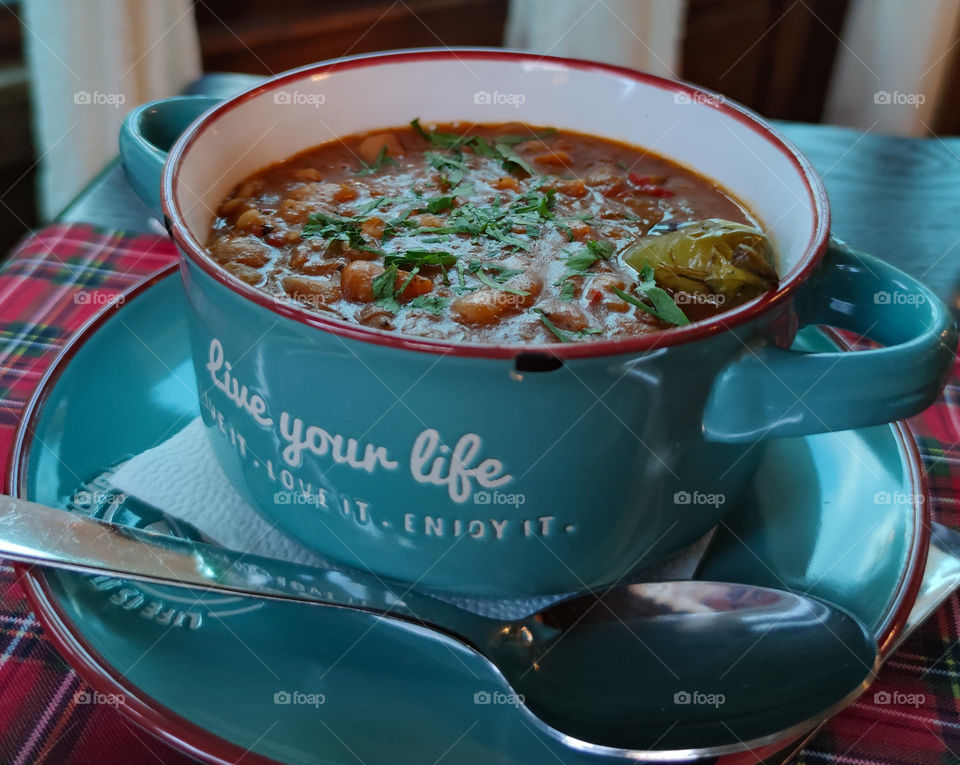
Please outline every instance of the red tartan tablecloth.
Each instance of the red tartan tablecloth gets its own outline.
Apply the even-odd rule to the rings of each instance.
[[[0,460],[6,466],[16,427],[28,398],[62,345],[83,322],[98,311],[100,305],[82,298],[95,288],[99,295],[126,291],[177,258],[171,243],[162,237],[101,230],[87,225],[53,225],[24,241],[0,271]],[[0,763],[178,763],[191,761],[135,726],[112,706],[76,703],[88,688],[49,644],[10,565],[1,565],[0,580]],[[960,600],[955,596],[886,663],[874,690],[917,695],[922,701],[917,708],[873,704],[873,692],[831,722],[798,758],[798,763],[867,763],[909,765],[960,762]],[[911,422],[930,482],[935,518],[951,526],[960,526],[960,406],[958,402],[958,366],[940,402]]]

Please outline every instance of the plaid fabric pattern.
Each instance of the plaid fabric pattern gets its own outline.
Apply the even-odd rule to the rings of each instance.
[[[88,225],[64,224],[49,227],[25,240],[0,271],[0,459],[7,462],[15,428],[33,390],[65,341],[111,297],[139,283],[177,258],[172,243],[161,237],[102,230]],[[51,648],[11,567],[0,565],[0,763],[67,763],[74,765],[140,762],[186,763],[193,761],[146,734],[108,704],[83,704],[84,694],[93,692]],[[856,705],[835,718],[796,758],[803,765],[830,763],[849,765],[937,765],[960,762],[960,599],[955,595],[887,662],[873,690]],[[935,517],[950,526],[960,527],[960,363],[940,402],[912,421],[930,481]],[[882,704],[874,701],[876,693],[901,694],[912,703]]]

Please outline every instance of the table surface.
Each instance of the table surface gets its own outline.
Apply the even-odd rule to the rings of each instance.
[[[833,234],[893,264],[929,285],[941,298],[960,310],[960,138],[902,139],[829,126],[781,123],[778,128],[809,158],[824,179],[832,203]],[[61,213],[60,221],[93,223],[103,227],[138,232],[163,231],[132,191],[118,162],[113,162]],[[192,86],[190,92],[227,95],[256,81],[254,77],[211,74]],[[798,759],[804,763],[819,759],[844,762],[842,738],[818,741]],[[930,762],[960,762],[944,749],[935,733]],[[895,724],[878,734],[871,724],[870,730],[889,743],[908,732]],[[956,725],[956,711],[936,714],[947,725]],[[891,761],[906,762],[894,755],[890,753]],[[161,755],[168,750],[157,746]]]

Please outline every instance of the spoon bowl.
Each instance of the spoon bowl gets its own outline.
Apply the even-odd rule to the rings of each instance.
[[[689,759],[747,749],[800,735],[858,696],[871,682],[879,660],[875,640],[858,618],[823,601],[795,593],[748,585],[690,580],[631,584],[561,599],[528,616],[510,621],[489,618],[412,587],[353,570],[312,568],[119,525],[0,495],[0,557],[59,569],[246,596],[365,611],[440,631],[479,651],[506,678],[525,707],[552,733],[579,747],[606,754],[628,754],[633,759]]]
[[[810,719],[865,689],[877,669],[877,647],[872,637],[858,619],[822,601],[780,590],[717,582],[673,581],[618,586],[599,595],[591,594],[565,599],[514,625],[492,652],[486,652],[535,714],[551,726],[573,737],[622,749],[688,749],[731,745],[766,738]]]

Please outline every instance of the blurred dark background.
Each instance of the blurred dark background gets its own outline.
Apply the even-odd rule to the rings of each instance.
[[[508,0],[327,0],[322,3],[308,0],[206,0],[194,6],[203,70],[265,74],[340,55],[395,48],[444,45],[499,45],[503,42],[508,10]],[[771,118],[820,122],[850,0],[688,0],[680,45],[679,73],[683,78],[719,91]],[[0,190],[0,252],[5,252],[27,229],[40,223],[35,198],[37,159],[31,135],[30,97],[24,55],[19,0],[0,0]],[[929,126],[932,132],[946,134],[960,133],[960,69],[955,51],[951,51],[946,86],[953,97],[942,98]]]

